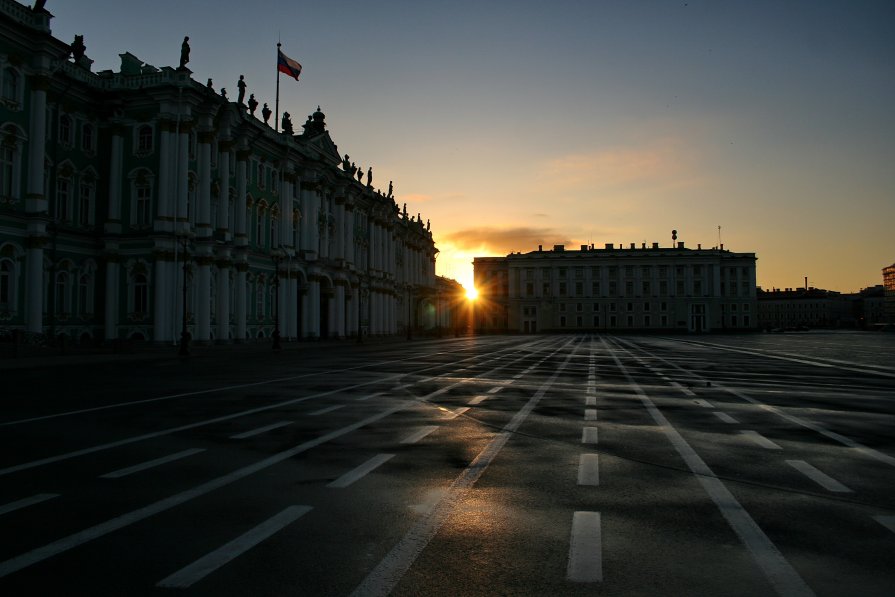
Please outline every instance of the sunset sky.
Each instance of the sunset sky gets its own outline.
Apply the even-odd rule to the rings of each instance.
[[[183,35],[191,36],[190,68],[199,82],[211,78],[234,98],[240,73],[258,100],[274,106],[278,36],[286,54],[304,65],[300,83],[282,78],[280,106],[291,113],[297,128],[320,104],[333,140],[362,167],[373,166],[375,186],[385,189],[393,179],[397,201],[430,221],[439,250],[438,274],[469,282],[472,257],[535,250],[538,244],[670,243],[672,228],[689,247],[717,245],[719,224],[724,248],[758,254],[758,283],[765,288],[809,285],[847,292],[882,283],[881,270],[895,258],[895,2],[761,1],[449,1],[176,1],[48,0],[54,35],[67,42],[82,33],[95,70],[119,68],[118,54],[128,51],[154,66],[177,66]]]

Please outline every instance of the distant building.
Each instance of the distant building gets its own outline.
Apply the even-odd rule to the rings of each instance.
[[[853,301],[852,296],[833,291],[811,287],[764,290],[757,290],[759,325],[765,329],[832,328],[855,327],[855,318],[852,305]]]
[[[855,322],[855,326],[860,329],[873,329],[886,322],[885,311],[885,293],[883,285],[878,285],[866,288],[853,295],[853,314]]]
[[[398,207],[392,195],[373,188],[371,172],[363,173],[337,150],[318,107],[297,134],[280,132],[256,115],[254,98],[237,97],[237,81],[232,82],[230,98],[191,77],[185,39],[180,68],[151,66],[129,53],[121,54],[121,71],[93,73],[81,39],[70,45],[51,36],[49,12],[31,9],[11,0],[0,0],[0,328],[92,341],[130,338],[172,343],[179,335],[184,317],[193,340],[227,342],[270,337],[277,326],[284,338],[346,337],[360,333],[395,334],[429,321],[436,298],[435,247],[429,225]],[[293,128],[285,118],[279,130]]]
[[[755,330],[758,324],[756,298],[756,258],[754,253],[735,253],[722,248],[688,249],[682,242],[673,247],[660,247],[658,243],[615,247],[612,243],[598,249],[593,245],[581,245],[579,250],[568,250],[562,245],[525,253],[512,253],[504,257],[478,257],[474,259],[475,283],[479,293],[475,308],[475,329],[484,332],[518,332],[523,333],[595,331],[679,331],[698,332]]]
[[[884,311],[886,323],[895,324],[895,262],[891,265],[882,269],[883,276],[884,296]]]

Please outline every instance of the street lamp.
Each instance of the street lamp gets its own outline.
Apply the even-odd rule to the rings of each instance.
[[[273,334],[273,339],[272,350],[281,350],[280,338],[279,319],[279,265],[282,261],[284,257],[284,251],[278,248],[271,251],[271,258],[274,264],[274,270],[275,305],[274,320],[275,326]]]
[[[177,239],[182,248],[183,258],[182,300],[182,319],[181,334],[178,354],[181,356],[189,356],[189,335],[187,329],[187,321],[188,317],[187,304],[187,283],[189,267],[189,244],[192,237],[192,233],[178,234]]]

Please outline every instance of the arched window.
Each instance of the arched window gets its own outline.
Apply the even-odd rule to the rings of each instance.
[[[68,272],[58,272],[55,277],[54,288],[54,296],[53,312],[58,317],[63,316],[71,312],[70,305],[69,280],[70,278]]]
[[[256,282],[256,317],[260,320],[265,317],[265,306],[266,282],[263,276],[259,276]]]
[[[3,99],[9,102],[19,102],[20,80],[19,74],[13,67],[6,67],[3,72]]]
[[[95,150],[95,145],[96,141],[95,136],[95,130],[92,124],[86,122],[82,127],[82,143],[81,141],[82,150],[88,153],[93,153]]]
[[[94,314],[93,295],[93,277],[87,273],[83,273],[79,276],[78,287],[78,313],[82,316],[88,316]]]
[[[82,180],[80,184],[78,221],[81,226],[91,226],[94,221],[94,210],[95,188],[95,183],[90,180]]]
[[[148,280],[145,274],[139,273],[134,276],[133,293],[132,297],[133,309],[133,314],[146,315],[148,312]]]
[[[73,126],[71,117],[65,114],[62,114],[59,119],[59,142],[64,145],[71,145],[73,138]]]
[[[57,178],[56,185],[56,218],[60,221],[69,223],[72,219],[72,185],[71,180],[64,172]]]
[[[256,228],[256,235],[255,233],[256,245],[260,247],[264,245],[264,227],[265,213],[263,204],[259,204],[257,209]]]
[[[278,228],[279,226],[278,211],[272,210],[271,212],[269,226],[270,234],[269,232],[270,246],[271,249],[275,248],[279,246],[279,239]]]
[[[13,262],[7,258],[0,261],[0,311],[7,312],[15,311],[15,271]]]
[[[14,193],[14,176],[16,160],[16,147],[4,141],[0,146],[0,196],[7,198],[12,198]]]
[[[131,182],[130,221],[131,225],[137,228],[146,228],[151,226],[153,214],[152,209],[153,187],[153,178],[152,173],[148,170],[143,168],[132,171],[129,175]]]

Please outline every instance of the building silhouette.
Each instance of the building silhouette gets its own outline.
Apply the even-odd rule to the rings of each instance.
[[[480,295],[476,302],[475,329],[484,332],[516,332],[523,333],[601,331],[677,331],[698,332],[755,330],[757,326],[755,253],[734,253],[723,248],[691,249],[679,242],[671,247],[660,247],[659,243],[624,246],[605,244],[604,249],[582,244],[578,250],[568,250],[562,245],[525,253],[512,253],[504,257],[478,257],[474,259],[475,283]]]
[[[328,131],[324,113],[318,108],[296,134],[284,133],[255,115],[258,103],[252,94],[246,105],[194,79],[187,65],[190,50],[185,38],[180,67],[155,67],[125,51],[119,71],[92,72],[82,38],[69,45],[51,36],[50,13],[7,0],[0,2],[0,328],[88,341],[131,339],[171,342],[179,338],[184,321],[192,340],[227,342],[271,337],[276,329],[287,339],[402,333],[409,326],[435,327],[436,250],[429,227],[399,208],[393,196],[374,189],[370,169],[364,182],[348,156],[341,156]],[[239,101],[246,93],[241,80]]]

